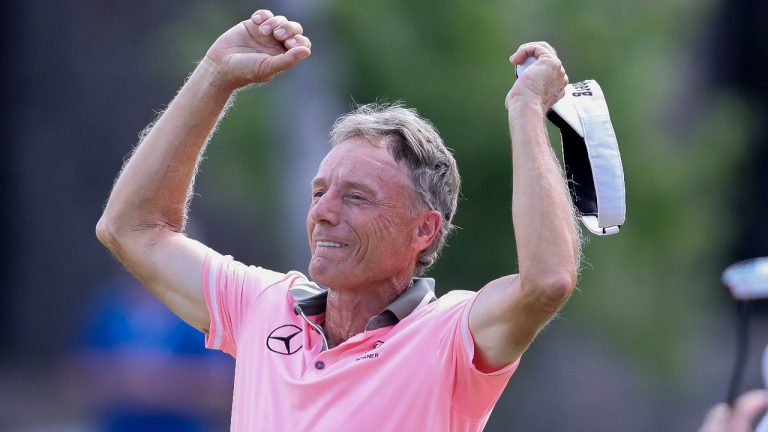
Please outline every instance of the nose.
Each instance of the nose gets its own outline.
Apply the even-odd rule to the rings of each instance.
[[[328,191],[318,198],[314,199],[309,210],[309,216],[315,224],[327,223],[331,225],[338,225],[339,221],[339,214],[341,202],[340,197],[334,191]]]

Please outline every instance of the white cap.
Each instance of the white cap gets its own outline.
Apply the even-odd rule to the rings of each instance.
[[[595,235],[607,235],[617,233],[624,223],[626,211],[623,167],[616,138],[602,90],[595,80],[587,80],[569,84],[565,88],[565,96],[556,103],[548,114],[548,118],[560,129],[563,148],[563,156],[568,184],[574,203],[585,226]]]
[[[595,80],[586,80],[566,85],[565,94],[551,109],[547,115],[548,119],[560,129],[566,175],[571,196],[580,218],[589,231],[597,235],[608,235],[617,233],[625,221],[626,212],[624,174],[616,136],[610,118],[607,105],[602,90]],[[515,69],[518,76],[534,63],[535,59],[531,57]]]

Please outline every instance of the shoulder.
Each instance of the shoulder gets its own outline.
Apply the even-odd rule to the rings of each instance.
[[[428,304],[421,307],[415,311],[415,315],[418,315],[418,319],[428,319],[440,321],[443,320],[452,320],[456,319],[462,315],[468,305],[472,303],[476,297],[477,293],[472,291],[460,290],[454,290],[445,294]]]
[[[260,291],[265,295],[276,296],[281,298],[288,296],[291,291],[295,288],[306,287],[316,287],[316,285],[300,272],[296,271],[291,271],[284,273],[258,267],[250,266],[249,271],[252,277],[258,281],[255,283],[248,283],[247,285],[260,287]]]
[[[308,283],[307,277],[298,271],[289,271],[285,273],[280,272],[253,265],[248,265],[236,260],[230,255],[220,255],[211,249],[205,259],[205,271],[209,278],[209,282],[220,282],[225,279],[235,283],[240,282],[247,284],[257,283],[260,287],[285,286],[288,288],[297,283]]]
[[[443,295],[439,297],[437,301],[448,304],[453,304],[461,302],[466,302],[478,293],[474,291],[464,290],[452,290]]]
[[[239,307],[249,304],[258,298],[271,297],[276,299],[287,295],[290,289],[297,285],[310,283],[305,275],[297,271],[280,272],[253,265],[248,265],[236,260],[232,256],[210,253],[206,258],[204,269],[205,277],[203,286],[207,301],[220,297],[234,300],[232,306],[239,305]]]
[[[472,301],[476,296],[478,292],[463,290],[453,290],[441,296],[434,302],[436,307],[439,309],[450,309],[463,306]]]
[[[276,288],[289,289],[297,285],[314,285],[305,275],[298,271],[288,271],[287,273],[283,273],[259,267],[250,266],[253,270],[262,280],[262,282],[266,288]]]

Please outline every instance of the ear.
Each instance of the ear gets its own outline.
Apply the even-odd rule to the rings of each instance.
[[[417,228],[415,239],[417,250],[422,251],[428,248],[432,243],[437,235],[440,231],[442,223],[442,215],[437,210],[429,210],[419,215],[420,222]]]

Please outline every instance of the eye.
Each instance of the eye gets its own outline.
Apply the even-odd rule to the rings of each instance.
[[[323,196],[325,192],[324,190],[319,189],[313,191],[312,194],[313,199],[317,199]]]
[[[363,195],[355,193],[349,195],[349,198],[355,201],[367,201],[367,198]]]

